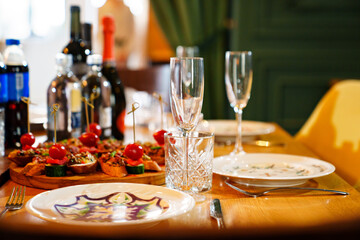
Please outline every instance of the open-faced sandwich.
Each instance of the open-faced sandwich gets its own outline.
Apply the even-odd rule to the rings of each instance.
[[[99,163],[103,172],[108,175],[116,177],[124,177],[127,175],[127,171],[125,166],[126,164],[124,160],[124,158],[121,152],[113,151],[114,152],[102,154],[100,158],[99,159]]]
[[[45,157],[49,155],[49,153],[48,149],[44,148],[31,148],[26,150],[20,149],[14,150],[9,153],[8,158],[10,160],[13,162],[15,162],[17,165],[22,167],[31,162],[34,157]]]
[[[121,149],[122,145],[122,141],[115,139],[106,139],[99,141],[99,143],[97,145],[97,149],[99,154],[111,152]]]
[[[146,142],[140,145],[143,147],[144,153],[145,154],[152,160],[156,162],[156,163],[160,165],[164,165],[165,163],[165,156],[164,147],[150,142]]]
[[[68,155],[69,162],[68,160],[67,165],[67,166],[69,170],[75,174],[86,174],[95,172],[97,167],[97,161],[93,155],[91,153],[87,152],[82,152],[80,153]]]

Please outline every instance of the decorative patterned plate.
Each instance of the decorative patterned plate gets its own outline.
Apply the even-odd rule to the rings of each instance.
[[[241,184],[263,187],[278,187],[299,185],[305,183],[307,180],[327,175],[335,171],[335,167],[330,163],[320,160],[308,157],[284,154],[262,153],[250,153],[238,156],[228,155],[215,158],[213,164],[213,172],[220,175],[231,178],[232,180]]]
[[[194,207],[195,203],[194,199],[190,196],[182,192],[158,186],[128,183],[100,183],[98,184],[89,184],[72,186],[49,191],[39,194],[28,201],[26,208],[30,213],[45,220],[61,223],[77,225],[99,225],[103,224],[110,225],[122,225],[143,224],[163,220],[188,212]]]

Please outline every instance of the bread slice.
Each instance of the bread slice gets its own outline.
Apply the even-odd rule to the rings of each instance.
[[[161,167],[157,164],[158,163],[152,160],[144,160],[143,163],[146,171],[162,171]]]
[[[99,160],[101,168],[104,173],[111,176],[118,177],[125,177],[127,174],[127,172],[124,164],[124,166],[114,166],[105,162]]]
[[[101,156],[98,160],[100,164],[102,170],[105,174],[116,177],[124,177],[128,174],[126,169],[124,160],[122,159],[121,154],[118,153],[114,155],[110,153],[106,153]]]

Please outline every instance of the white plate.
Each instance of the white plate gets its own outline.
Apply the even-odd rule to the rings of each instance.
[[[226,137],[230,138],[232,137],[236,137],[237,131],[237,122],[234,120],[208,120],[209,125],[210,127],[214,132],[216,137]],[[246,137],[249,136],[255,136],[259,135],[268,134],[274,131],[276,129],[275,128],[272,124],[263,122],[253,121],[249,121],[245,120],[243,121],[242,122],[242,136]]]
[[[241,184],[263,187],[278,187],[299,185],[305,183],[307,180],[327,175],[335,171],[335,167],[330,163],[320,160],[308,157],[284,154],[275,154],[249,153],[244,155],[236,156],[228,155],[215,158],[213,164],[213,172],[220,175],[231,178],[232,180]]]
[[[145,224],[167,219],[190,211],[195,206],[195,201],[190,195],[174,190],[163,187],[143,184],[127,183],[101,183],[97,184],[89,184],[72,186],[44,192],[33,197],[26,205],[26,209],[32,214],[45,220],[66,224],[81,225],[122,225]]]

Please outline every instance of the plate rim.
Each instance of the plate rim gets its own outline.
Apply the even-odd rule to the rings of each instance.
[[[267,131],[263,131],[249,132],[243,131],[242,134],[244,136],[254,136],[263,135],[271,133],[275,131],[275,126],[268,122],[259,121],[247,120],[242,120],[242,124],[249,124],[266,125],[268,126],[268,130]],[[209,119],[208,122],[210,127],[212,127],[211,124],[215,122],[219,124],[222,122],[236,122],[236,120],[230,119]],[[236,135],[236,133],[232,132],[227,133],[229,134],[223,133],[217,134],[215,129],[214,127],[214,132],[215,136],[222,137],[235,137]]]
[[[81,184],[54,189],[42,192],[34,196],[27,201],[25,208],[30,214],[46,221],[55,223],[76,225],[77,226],[115,226],[117,227],[133,225],[134,226],[142,225],[159,222],[176,216],[184,214],[190,211],[194,208],[195,204],[195,200],[192,196],[188,194],[175,189],[171,189],[166,187],[154,185],[146,184],[134,183],[114,182],[109,183],[99,183]],[[105,185],[135,185],[139,187],[150,187],[156,189],[160,189],[167,192],[174,192],[183,196],[183,199],[188,199],[188,206],[183,210],[178,210],[174,212],[170,213],[163,214],[158,217],[154,219],[145,219],[131,221],[119,222],[94,222],[78,221],[70,219],[56,217],[52,217],[48,215],[48,217],[44,216],[41,211],[37,210],[32,206],[33,202],[47,194],[52,193],[50,192],[60,191],[64,189],[74,188],[78,188],[97,185]],[[169,205],[172,203],[165,199]],[[46,208],[49,210],[53,212],[53,209]]]
[[[327,170],[327,171],[313,175],[309,176],[305,176],[283,177],[278,178],[274,177],[269,177],[263,176],[265,177],[247,176],[238,176],[231,174],[226,174],[226,175],[220,172],[215,170],[213,166],[213,173],[226,177],[241,179],[261,180],[274,181],[292,181],[308,179],[316,178],[325,176],[330,174],[334,172],[336,169],[334,165],[324,160],[317,159],[312,157],[297,155],[293,154],[275,153],[247,153],[244,155],[250,155],[254,156],[259,155],[272,155],[272,157],[276,156],[276,155],[284,157],[287,156],[298,158],[300,158],[310,160],[321,163],[328,166],[326,167],[330,167]],[[221,161],[218,159],[222,159],[226,157],[230,157],[233,155],[225,155],[214,158],[214,161]],[[233,156],[236,157],[240,157],[238,156]]]

